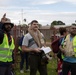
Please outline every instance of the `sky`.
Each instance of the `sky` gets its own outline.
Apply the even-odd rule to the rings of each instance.
[[[6,17],[10,18],[13,23],[17,25],[20,24],[25,24],[23,23],[27,24],[31,22],[33,20],[38,20],[38,22],[44,26],[48,24],[49,25],[53,22],[51,21],[57,20],[55,21],[60,21],[58,20],[62,21],[67,25],[72,25],[70,24],[75,23],[76,17],[76,0],[0,0],[0,20],[1,18],[2,17],[4,13],[6,13]],[[26,19],[26,22],[23,20]]]

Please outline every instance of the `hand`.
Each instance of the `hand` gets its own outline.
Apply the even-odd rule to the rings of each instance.
[[[1,21],[3,24],[6,20],[6,12],[1,19]]]
[[[3,16],[3,18],[6,18],[6,12]]]
[[[37,52],[41,52],[41,49],[39,48],[35,48],[34,51]]]
[[[41,45],[45,47],[46,47],[46,46],[45,42],[44,44]]]

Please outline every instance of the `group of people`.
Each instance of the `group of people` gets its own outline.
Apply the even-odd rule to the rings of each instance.
[[[67,30],[67,29],[62,27],[60,28],[59,29],[60,35],[61,37],[59,41],[59,51],[57,55],[58,59],[58,75],[75,75],[76,73],[76,26],[71,26],[70,29],[69,34]]]
[[[36,75],[37,71],[38,70],[40,74],[41,75],[48,75],[47,70],[47,63],[45,63],[43,64],[42,58],[42,54],[45,55],[43,51],[41,51],[41,48],[42,46],[46,47],[46,42],[45,42],[43,34],[38,30],[38,24],[39,24],[37,20],[33,20],[30,24],[31,24],[29,28],[28,29],[28,33],[25,35],[24,36],[22,40],[22,42],[20,46],[21,51],[22,50],[21,52],[25,53],[23,52],[29,53],[29,59],[28,57],[29,61],[30,71],[30,75]],[[58,60],[59,64],[60,62],[62,63],[61,67],[61,71],[57,72],[60,74],[58,75],[68,75],[70,71],[70,74],[72,75],[76,75],[76,26],[72,26],[70,27],[70,31],[68,34],[67,31],[65,28],[60,28],[59,31],[61,35],[61,37],[59,43],[59,50],[58,54],[60,54],[56,56],[58,56]],[[14,44],[14,40],[10,33],[11,30],[14,26],[13,22],[12,24],[9,18],[6,18],[6,14],[5,13],[2,19],[1,18],[0,27],[0,75],[12,75],[11,70],[12,60],[13,62],[12,54],[14,50],[15,46]],[[20,55],[23,57],[22,55],[24,54]],[[22,66],[21,69],[23,68]],[[20,65],[21,67],[21,64]],[[27,68],[28,70],[28,67]]]
[[[37,71],[38,70],[40,74],[41,75],[48,75],[47,72],[47,63],[42,64],[41,59],[42,55],[40,55],[44,53],[45,56],[45,53],[41,51],[41,47],[43,46],[47,46],[46,45],[43,35],[38,29],[38,22],[37,20],[33,20],[31,23],[31,25],[28,29],[28,33],[24,36],[22,44],[20,47],[23,53],[24,52],[29,52],[29,61],[30,71],[30,75],[36,75]],[[0,27],[0,75],[12,75],[11,70],[11,66],[13,61],[12,54],[15,47],[14,40],[10,33],[11,29],[15,26],[14,25],[9,18],[6,18],[6,14],[5,13],[2,19],[1,18]]]

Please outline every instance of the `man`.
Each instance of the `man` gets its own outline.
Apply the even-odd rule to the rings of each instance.
[[[76,75],[76,26],[71,26],[70,30],[70,34],[67,35],[65,40],[63,42],[60,47],[61,52],[62,50],[63,56],[62,54],[63,60],[62,73],[62,75],[68,75],[69,71],[71,72],[71,75]]]
[[[24,62],[26,61],[25,65],[26,69],[26,73],[27,72],[31,71],[29,69],[29,64],[28,60],[29,52],[23,52],[22,49],[22,43],[24,36],[24,34],[19,40],[19,48],[18,46],[20,53],[21,60],[20,63],[20,73],[24,73]],[[27,32],[27,31],[26,30],[26,32]]]
[[[38,21],[37,20],[33,20],[31,23],[31,25],[28,30],[28,32],[24,37],[22,45],[22,50],[28,52],[29,52],[29,59],[30,71],[30,75],[36,75],[37,71],[38,70],[40,74],[41,75],[47,75],[47,64],[41,64],[41,49],[39,49],[43,46],[45,46],[45,42],[42,35],[38,29]]]
[[[11,65],[13,60],[12,58],[12,53],[15,46],[14,46],[14,40],[13,40],[13,37],[10,35],[10,33],[9,33],[13,27],[14,25],[13,23],[11,23],[10,19],[4,17],[2,18],[3,20],[0,21],[2,22],[3,25],[2,25],[2,28],[0,29],[0,75],[12,75],[12,73],[11,73]],[[5,21],[3,21],[4,19],[5,18]]]

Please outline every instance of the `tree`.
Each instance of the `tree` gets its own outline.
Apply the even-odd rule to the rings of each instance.
[[[75,22],[74,24],[73,22],[72,25],[76,26]]]
[[[61,21],[53,21],[51,24],[51,26],[58,25],[64,25],[66,24]]]
[[[74,24],[73,22],[72,25],[76,26],[76,19]]]
[[[53,25],[57,25],[57,21],[54,21],[50,24]]]
[[[38,24],[39,28],[43,25],[39,24],[39,26]]]

